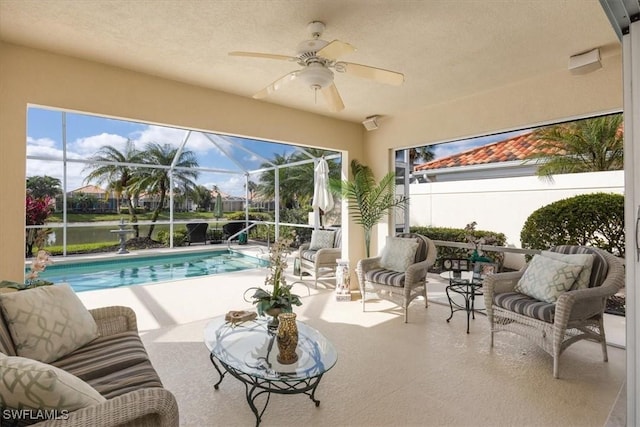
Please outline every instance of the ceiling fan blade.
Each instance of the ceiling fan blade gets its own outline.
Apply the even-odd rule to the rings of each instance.
[[[295,80],[300,70],[298,70],[291,72],[280,78],[275,81],[252,96],[256,99],[261,99],[266,97],[278,90],[283,85],[291,81]]]
[[[335,66],[336,71],[353,75],[358,77],[370,79],[382,83],[399,86],[404,82],[404,75],[401,73],[364,65],[345,62],[337,62]]]
[[[331,84],[327,86],[322,88],[322,92],[325,99],[328,105],[330,110],[334,112],[338,112],[344,109],[344,104],[336,87],[335,83],[331,83]]]
[[[230,56],[235,56],[250,57],[261,58],[281,60],[292,61],[297,61],[297,57],[285,56],[287,55],[270,54],[266,53],[250,52],[234,51],[229,53]]]
[[[333,61],[341,56],[356,51],[355,47],[347,43],[338,40],[334,40],[328,44],[317,52],[316,55]]]

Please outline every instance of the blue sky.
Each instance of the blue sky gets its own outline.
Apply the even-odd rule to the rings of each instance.
[[[103,146],[108,145],[122,151],[128,139],[134,142],[135,146],[141,150],[149,142],[166,143],[176,146],[181,144],[188,132],[181,129],[72,113],[66,113],[66,130],[67,158],[72,159],[86,159],[92,156]],[[259,169],[264,162],[263,158],[272,159],[275,154],[288,155],[294,152],[295,148],[290,145],[233,137],[229,137],[237,144],[257,154],[253,155],[237,147],[218,136],[213,136],[223,149],[230,153],[237,161],[232,161],[203,134],[199,132],[191,132],[185,147],[196,154],[200,167],[227,171],[229,173],[201,172],[197,182],[211,189],[215,184],[224,192],[234,195],[244,195],[244,171]],[[38,108],[30,108],[28,112],[27,131],[27,155],[63,160],[63,112]],[[47,175],[62,179],[63,175],[62,162],[44,160],[28,159],[27,164],[27,176]],[[69,162],[67,173],[68,183],[67,192],[88,184],[83,178],[90,172],[86,168],[86,164]],[[251,180],[259,181],[258,176],[252,175]]]
[[[187,130],[175,128],[73,113],[66,113],[66,126],[67,158],[72,159],[87,159],[93,155],[103,146],[108,145],[122,151],[128,139],[134,142],[137,148],[142,149],[148,142],[167,143],[178,147],[187,135]],[[229,137],[237,144],[259,155],[252,155],[223,139],[213,136],[220,145],[236,159],[235,164],[201,132],[192,132],[185,147],[195,153],[201,167],[229,171],[229,173],[201,172],[197,183],[211,188],[215,185],[226,193],[239,196],[244,195],[244,170],[254,170],[261,167],[263,160],[259,156],[272,160],[275,154],[288,155],[296,150],[292,145],[283,144],[233,137]],[[33,107],[28,109],[27,134],[27,155],[63,160],[63,112]],[[432,146],[437,159],[465,151],[469,149],[488,144],[525,132],[525,130],[512,132],[439,144]],[[27,159],[27,176],[47,175],[62,179],[63,174],[62,162],[47,160]],[[91,171],[82,163],[69,162],[67,169],[68,184],[66,190],[70,191],[88,184],[83,178]],[[260,177],[252,174],[251,179],[258,182]]]

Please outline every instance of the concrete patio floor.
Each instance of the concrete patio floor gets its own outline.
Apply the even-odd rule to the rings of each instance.
[[[224,314],[230,310],[253,309],[252,305],[243,299],[244,291],[250,287],[263,285],[267,268],[138,286],[77,293],[88,308],[116,305],[131,306],[137,314],[139,330],[165,385],[175,393],[181,409],[181,426],[226,425],[245,425],[251,421],[250,413],[241,402],[236,409],[229,406],[227,392],[194,397],[192,392],[195,382],[206,391],[209,387],[197,373],[206,370],[206,379],[214,374],[205,357],[192,362],[199,365],[188,380],[180,367],[190,354],[182,353],[187,350],[207,353],[202,340],[203,327],[210,318]],[[472,321],[469,335],[464,333],[464,313],[456,313],[450,323],[445,322],[450,312],[445,292],[446,282],[437,275],[430,275],[428,289],[430,308],[425,310],[423,301],[414,301],[409,310],[409,324],[403,324],[401,310],[389,302],[373,299],[363,314],[359,294],[355,291],[351,302],[335,302],[331,287],[320,284],[316,290],[311,280],[293,284],[293,290],[302,297],[303,305],[298,311],[300,320],[317,327],[323,325],[324,331],[337,340],[341,336],[331,325],[349,325],[366,330],[377,329],[382,325],[389,325],[389,340],[397,333],[408,334],[404,343],[422,353],[427,349],[410,335],[425,329],[436,341],[453,339],[454,348],[465,349],[469,344],[469,360],[460,363],[480,363],[471,356],[487,353],[488,323],[483,315]],[[573,355],[582,354],[585,348],[590,365],[601,371],[602,379],[611,373],[611,382],[606,384],[607,397],[599,396],[609,402],[608,411],[606,426],[624,425],[624,387],[617,382],[624,371],[624,350],[619,349],[624,343],[624,319],[607,315],[607,337],[612,344],[609,363],[603,365],[598,351],[591,351],[595,343],[576,344]],[[557,382],[551,379],[551,360],[524,340],[505,334],[500,336],[498,351],[493,354],[499,359],[516,353],[514,360],[504,358],[501,363],[534,363],[529,368],[532,381],[545,383],[544,387],[572,387],[586,373],[568,363],[564,365],[571,380]],[[305,410],[301,416],[313,418],[298,421],[315,425],[333,424],[349,418],[347,425],[394,425],[393,417],[407,417],[404,410],[393,416],[390,408],[382,412],[369,407],[351,419],[341,410],[330,416],[325,412],[313,419],[314,412]],[[504,420],[488,411],[483,422],[466,424],[449,412],[456,405],[445,410],[447,418],[440,418],[440,424],[425,424],[421,415],[408,416],[404,425],[504,425]],[[535,425],[536,409],[523,406],[518,409],[519,425]],[[295,425],[280,416],[274,405],[264,425]],[[257,256],[264,256],[266,252],[263,246],[233,247]],[[351,371],[343,371],[345,363],[353,363],[348,355],[331,375],[351,375]],[[481,380],[468,377],[466,381],[476,387],[474,393],[482,394]],[[453,373],[446,373],[448,379],[436,386],[443,390],[450,388]],[[353,381],[362,381],[361,376],[334,382],[350,387]],[[201,246],[182,250],[215,250],[222,246]],[[329,402],[334,400],[333,393],[327,391],[323,398]],[[538,398],[525,393],[519,398],[533,400]],[[209,402],[223,406],[212,412]],[[430,347],[431,357],[443,352]],[[340,345],[352,345],[353,338],[341,337],[348,340]],[[412,387],[406,384],[406,393],[413,393]],[[289,273],[288,280],[292,282],[298,279]],[[484,411],[480,405],[473,411]],[[291,274],[293,262],[289,262],[289,270]],[[484,303],[478,299],[478,309]],[[409,369],[407,380],[413,376]],[[444,361],[451,356],[443,354]],[[540,390],[530,390],[536,395]],[[560,418],[566,425],[567,419]]]

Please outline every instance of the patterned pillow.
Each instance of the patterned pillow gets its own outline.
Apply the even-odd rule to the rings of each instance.
[[[573,285],[584,266],[571,264],[561,261],[539,255],[535,255],[527,267],[523,275],[516,285],[515,291],[529,296],[538,300],[550,303],[556,302],[559,295],[564,292],[568,291]]]
[[[380,263],[381,267],[388,270],[404,273],[410,265],[414,263],[416,251],[419,245],[419,243],[413,238],[402,238],[387,236],[385,247],[383,251]]]
[[[335,231],[327,230],[313,230],[310,245],[309,250],[317,250],[327,248],[333,248],[334,239],[335,235]]]
[[[35,288],[17,292],[0,294],[0,302],[3,314],[11,334],[18,356],[26,357],[47,363],[56,360],[93,340],[99,336],[97,324],[89,312],[68,284],[62,284]]]
[[[549,251],[542,251],[541,255],[571,264],[582,265],[583,268],[571,289],[572,290],[585,289],[589,287],[591,274],[595,256],[592,254],[566,254]]]
[[[11,357],[0,354],[0,406],[4,408],[69,411],[74,411],[81,408],[104,402],[106,399],[102,396],[91,386],[77,377],[59,368],[30,359],[16,356]]]

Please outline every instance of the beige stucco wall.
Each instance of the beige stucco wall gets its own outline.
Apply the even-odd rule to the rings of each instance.
[[[26,111],[29,103],[161,124],[165,124],[320,147],[345,151],[345,160],[353,158],[362,159],[362,140],[363,130],[361,125],[276,106],[267,103],[192,86],[104,65],[4,43],[0,43],[0,140],[2,168],[0,168],[0,198],[2,202],[0,224],[0,238],[3,242],[0,260],[0,278],[20,281],[23,277],[24,257],[24,213],[26,149]],[[356,260],[363,255],[360,228],[347,224],[345,228],[352,234],[345,256]]]
[[[25,146],[27,104],[36,104],[150,122],[341,150],[345,152],[345,168],[353,157],[371,166],[380,177],[392,166],[391,153],[395,149],[508,130],[603,112],[620,110],[622,106],[622,83],[621,56],[603,57],[603,69],[583,76],[573,76],[567,71],[543,76],[443,104],[383,119],[378,130],[366,132],[361,125],[276,106],[266,103],[99,64],[4,43],[0,43],[0,141],[2,165],[0,172],[0,237],[3,243],[3,255],[0,259],[1,278],[20,280],[23,275]],[[353,263],[364,254],[361,227],[344,222],[350,241],[346,254]],[[371,253],[377,253],[379,244],[388,232],[388,223],[382,223],[374,237]]]

